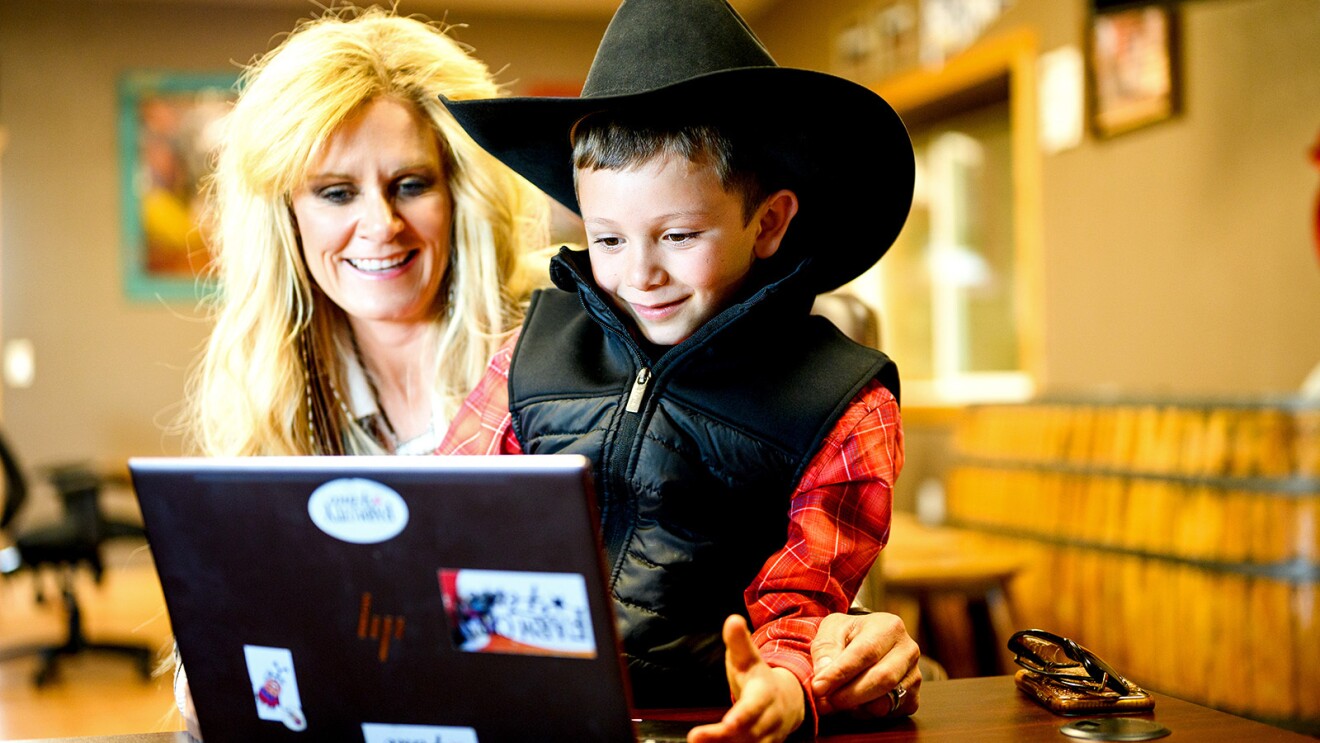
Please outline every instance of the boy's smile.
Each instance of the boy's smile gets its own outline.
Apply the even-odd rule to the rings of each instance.
[[[680,343],[733,302],[754,261],[773,255],[796,208],[796,196],[787,191],[778,192],[764,202],[750,220],[745,220],[741,195],[724,190],[713,168],[675,156],[662,156],[638,167],[625,170],[582,170],[578,172],[578,196],[587,235],[593,275],[598,285],[622,311],[634,319],[645,339],[660,346]]]

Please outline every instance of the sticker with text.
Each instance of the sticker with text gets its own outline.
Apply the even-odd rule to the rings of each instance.
[[[258,717],[263,720],[281,722],[292,731],[303,731],[307,725],[302,708],[291,651],[285,648],[244,645],[244,652]]]
[[[400,724],[362,723],[362,730],[365,743],[478,743],[476,732],[473,728],[452,726],[409,725]]]
[[[455,647],[462,651],[588,658],[596,657],[596,647],[588,607],[585,579],[580,574],[462,569],[440,569],[439,578],[443,601],[450,624]]]
[[[308,512],[313,523],[325,533],[340,540],[357,544],[374,544],[390,540],[403,531],[409,521],[409,510],[403,498],[391,488],[379,482],[362,478],[342,478],[329,481],[316,488],[308,500]]]

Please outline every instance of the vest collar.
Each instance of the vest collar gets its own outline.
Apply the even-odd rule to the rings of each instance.
[[[739,324],[743,318],[753,314],[763,317],[781,313],[785,317],[802,317],[809,313],[815,295],[804,289],[805,260],[783,276],[769,278],[754,271],[748,283],[756,288],[746,297],[709,320],[687,339],[666,351],[654,366],[658,368],[672,363],[692,350],[705,344],[707,340]],[[565,246],[551,260],[550,277],[555,286],[565,291],[577,293],[586,310],[599,324],[626,344],[640,365],[648,364],[646,355],[637,344],[635,323],[620,312],[594,279],[587,250],[573,250]]]

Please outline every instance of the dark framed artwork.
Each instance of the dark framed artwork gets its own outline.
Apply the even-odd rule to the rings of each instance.
[[[1172,3],[1123,4],[1112,9],[1096,10],[1091,14],[1088,32],[1088,63],[1092,107],[1091,124],[1098,137],[1110,137],[1169,119],[1180,110],[1180,91],[1178,54],[1177,9]]]
[[[121,246],[124,293],[130,300],[196,300],[206,291],[202,278],[209,260],[208,230],[199,187],[211,170],[220,126],[236,95],[235,75],[136,71],[121,76],[118,93],[121,212]]]

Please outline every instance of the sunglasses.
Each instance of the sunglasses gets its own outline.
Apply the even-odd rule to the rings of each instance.
[[[1090,693],[1102,693],[1111,692],[1124,696],[1145,694],[1142,689],[1119,674],[1096,655],[1071,639],[1040,629],[1028,629],[1014,633],[1006,644],[1015,655],[1015,664],[1042,677],[1049,682],[1078,691]]]

